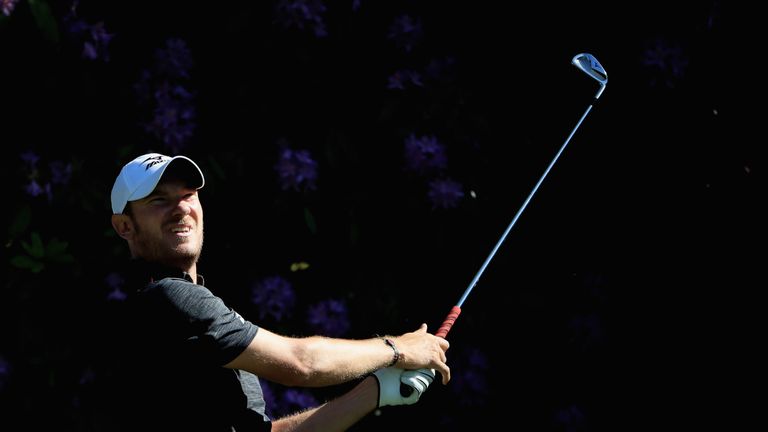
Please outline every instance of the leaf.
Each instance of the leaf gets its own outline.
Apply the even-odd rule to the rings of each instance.
[[[17,255],[11,259],[11,264],[16,267],[22,269],[30,270],[34,273],[38,273],[44,268],[44,264],[25,255]]]
[[[74,258],[73,255],[69,254],[61,254],[49,257],[50,260],[54,262],[65,264],[70,264],[74,262]]]
[[[308,228],[312,234],[316,234],[317,230],[316,222],[314,217],[308,208],[304,207],[304,216],[306,224]]]
[[[22,241],[22,245],[26,252],[35,258],[43,258],[45,251],[43,243],[38,232],[34,232],[31,234],[32,244]]]
[[[55,19],[48,4],[41,0],[28,0],[32,14],[38,27],[47,39],[55,44],[59,44],[59,36],[58,27]]]
[[[23,205],[17,212],[9,228],[8,232],[9,238],[13,239],[18,237],[26,230],[29,225],[31,221],[31,208],[27,205]]]
[[[54,258],[63,254],[66,250],[68,246],[68,242],[59,240],[56,238],[52,238],[46,247],[45,251],[45,255],[51,258]]]

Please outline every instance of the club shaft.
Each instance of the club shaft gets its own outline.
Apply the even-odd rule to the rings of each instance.
[[[525,209],[551,169],[554,165],[575,133],[591,110],[594,104],[590,104],[566,139],[557,153],[535,185],[490,253],[474,277],[458,302],[451,310],[435,334],[440,337],[445,338],[461,313],[461,307],[471,291],[476,285],[482,274],[490,262],[518,219]],[[404,396],[410,395],[413,390],[404,384],[401,384],[401,394]],[[603,85],[594,100],[597,100],[604,87]]]
[[[514,225],[517,221],[548,174],[562,153],[574,134],[588,114],[594,105],[590,104],[559,150],[529,194],[496,244],[493,249],[480,268],[456,305],[459,309],[463,304],[468,296],[479,280],[481,276],[501,245],[504,241]]]
[[[593,106],[604,90],[607,79],[607,75],[605,71],[593,56],[589,55],[591,69],[587,69],[582,65],[576,61],[579,57],[587,54],[583,54],[574,58],[573,63],[581,69],[600,82],[601,86],[593,100],[570,133],[513,218],[496,244],[466,289],[456,305],[451,308],[451,310],[435,334],[440,337],[446,338],[448,333],[459,316],[461,312],[461,307],[479,280],[481,276],[503,242],[525,209],[551,169],[557,161],[567,145],[584,120],[591,110]],[[402,396],[407,397],[411,395],[413,388],[401,382],[400,391]],[[595,74],[596,69],[599,73]]]

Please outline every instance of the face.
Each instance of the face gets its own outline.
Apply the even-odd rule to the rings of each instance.
[[[159,183],[151,194],[143,199],[131,202],[131,215],[129,216],[133,231],[127,238],[133,255],[150,261],[157,262],[188,270],[195,265],[202,251],[203,237],[203,212],[196,189],[188,187],[185,182],[174,180]]]

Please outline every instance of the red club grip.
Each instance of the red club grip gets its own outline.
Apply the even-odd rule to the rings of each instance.
[[[438,330],[435,334],[440,337],[445,338],[461,312],[461,308],[458,306],[453,306],[451,310]]]

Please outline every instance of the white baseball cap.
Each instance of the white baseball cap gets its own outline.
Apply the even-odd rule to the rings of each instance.
[[[179,174],[190,180],[190,185],[199,189],[203,187],[205,182],[202,172],[196,163],[184,156],[171,157],[156,153],[150,153],[138,157],[125,165],[116,179],[111,192],[111,201],[113,214],[122,214],[128,202],[144,198],[154,190],[167,168],[175,161],[186,162],[175,168],[180,168]]]

